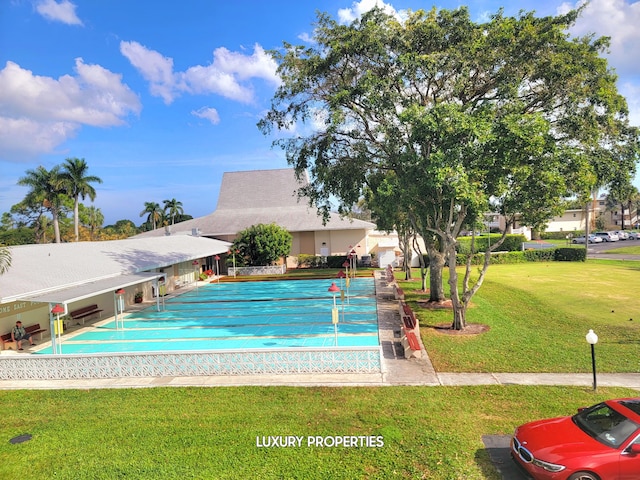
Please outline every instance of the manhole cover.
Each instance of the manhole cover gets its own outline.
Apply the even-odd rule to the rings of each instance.
[[[15,444],[22,443],[31,439],[33,435],[29,434],[24,434],[12,438],[9,442],[12,444]]]

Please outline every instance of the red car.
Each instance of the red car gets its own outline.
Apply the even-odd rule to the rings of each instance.
[[[511,453],[514,461],[536,480],[640,480],[640,398],[625,398],[606,401],[585,409],[580,409],[576,415],[530,422],[517,428],[511,442]]]

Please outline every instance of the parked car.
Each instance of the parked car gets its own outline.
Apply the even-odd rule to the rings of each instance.
[[[619,239],[618,235],[614,232],[610,231],[606,232],[596,232],[595,235],[601,238],[605,242],[614,242],[619,240]]]
[[[576,415],[535,421],[517,427],[511,441],[511,454],[514,461],[531,476],[537,480],[634,480],[638,478],[640,470],[640,397],[609,400],[584,409],[579,409]]]
[[[602,238],[594,234],[589,234],[589,237],[588,242],[591,243],[599,243],[604,242]],[[577,244],[584,244],[585,242],[585,236],[580,236],[573,239],[572,238],[572,243]]]
[[[638,240],[640,237],[640,232],[628,232],[629,240]]]
[[[629,235],[628,232],[624,231],[617,231],[613,233],[615,233],[618,235],[619,239],[619,240],[623,241],[629,239]]]

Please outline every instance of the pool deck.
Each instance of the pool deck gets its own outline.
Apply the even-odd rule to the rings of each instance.
[[[314,387],[319,386],[339,387],[430,386],[496,385],[518,384],[523,385],[556,385],[592,387],[592,374],[550,373],[436,373],[426,351],[422,350],[422,358],[405,359],[400,351],[397,333],[400,323],[397,302],[394,298],[392,288],[386,284],[381,270],[375,276],[378,310],[379,334],[383,352],[382,373],[370,374],[259,375],[251,376],[209,376],[94,379],[52,380],[0,380],[0,390],[34,389],[74,389],[119,388],[186,387],[278,386]],[[618,386],[640,390],[640,374],[602,374],[597,377],[598,387]]]

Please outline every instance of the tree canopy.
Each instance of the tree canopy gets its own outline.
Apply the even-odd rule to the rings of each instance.
[[[254,225],[238,233],[236,238],[233,243],[232,250],[238,252],[236,258],[239,264],[253,266],[263,266],[272,264],[289,254],[291,250],[292,240],[292,235],[285,229],[273,223],[271,224],[260,224]]]
[[[609,45],[607,38],[569,38],[568,29],[580,14],[579,10],[555,17],[539,17],[523,11],[518,17],[505,17],[501,10],[485,23],[474,23],[465,7],[454,10],[417,11],[401,21],[375,8],[348,25],[341,25],[325,14],[319,14],[311,47],[285,43],[283,50],[273,52],[283,82],[273,97],[271,109],[258,125],[266,135],[276,129],[291,132],[309,132],[281,138],[275,142],[285,150],[288,162],[300,173],[307,170],[312,180],[303,192],[327,216],[333,199],[338,199],[340,212],[348,212],[368,188],[374,195],[381,187],[425,241],[434,272],[448,261],[450,293],[454,308],[453,328],[464,328],[467,303],[481,285],[491,259],[487,250],[484,267],[473,282],[469,262],[462,283],[458,279],[455,260],[456,238],[464,228],[481,223],[486,212],[498,212],[505,216],[508,228],[516,220],[534,228],[542,225],[561,210],[562,199],[572,195],[585,199],[594,186],[611,183],[616,178],[634,172],[639,150],[637,130],[629,126],[626,100],[617,92],[616,77],[601,55]],[[296,123],[309,124],[305,130]]]

